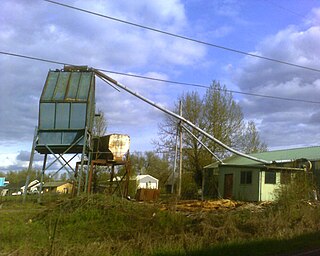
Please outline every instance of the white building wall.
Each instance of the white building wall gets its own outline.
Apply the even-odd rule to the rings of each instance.
[[[262,171],[261,173],[261,177],[260,184],[261,188],[260,201],[273,201],[276,199],[278,191],[279,191],[280,187],[280,172],[277,172],[276,175],[276,184],[265,184],[265,171]]]
[[[138,174],[136,181],[137,181],[137,189],[142,189],[140,188],[149,189],[158,189],[158,179],[155,178],[149,175],[140,175],[140,178]]]

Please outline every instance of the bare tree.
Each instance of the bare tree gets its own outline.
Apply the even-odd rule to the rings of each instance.
[[[255,153],[265,151],[267,151],[267,145],[263,142],[261,142],[259,134],[253,121],[249,121],[246,126],[246,128],[243,135],[243,145],[242,147],[244,152],[249,154],[251,153]]]
[[[98,110],[98,114],[95,115],[93,130],[93,135],[96,136],[100,136],[98,137],[105,135],[107,130],[107,121],[105,117],[103,112],[100,110]]]
[[[194,92],[183,94],[177,101],[175,105],[175,112],[178,113],[178,102],[181,101],[183,108],[183,117],[189,120],[200,128],[206,131],[225,144],[244,152],[248,152],[259,151],[266,148],[266,145],[260,141],[254,122],[250,122],[247,126],[245,122],[242,111],[238,103],[234,100],[231,92],[227,91],[225,86],[221,86],[219,82],[214,81],[201,98],[198,92]],[[192,171],[197,182],[200,183],[201,179],[201,173],[204,166],[209,164],[215,160],[212,156],[196,139],[191,137],[184,133],[183,138],[183,151],[184,171]],[[164,121],[159,126],[159,140],[155,142],[158,151],[165,151],[174,152],[177,121],[170,117],[165,117]],[[213,151],[218,157],[223,158],[229,156],[229,152],[204,136],[192,127],[191,132]]]

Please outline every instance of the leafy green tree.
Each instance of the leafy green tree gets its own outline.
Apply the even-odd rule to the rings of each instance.
[[[148,174],[152,176],[153,176],[159,180],[159,187],[163,187],[168,178],[170,174],[170,168],[168,158],[168,156],[166,155],[161,156],[152,151],[142,152],[136,152],[132,153],[130,157],[131,163],[131,168],[132,174],[136,175],[141,174]]]
[[[225,144],[243,152],[254,152],[261,151],[266,149],[266,145],[260,141],[254,122],[245,123],[241,108],[238,103],[234,100],[231,92],[227,91],[225,86],[222,86],[219,82],[213,81],[202,98],[198,92],[189,92],[181,96],[175,104],[174,111],[179,114],[179,102],[182,101],[183,117],[190,121],[203,130],[204,130]],[[203,167],[216,160],[196,139],[188,135],[185,131],[183,134],[183,172],[193,172],[195,179],[199,185],[201,184]],[[171,117],[165,117],[164,121],[159,125],[159,140],[155,142],[158,150],[163,151],[174,152],[177,132],[177,120]],[[228,151],[203,135],[193,128],[188,129],[209,148],[217,156],[222,159],[230,155]]]
[[[65,172],[64,172],[60,174],[59,179],[59,180],[63,181],[67,181],[69,178],[67,173]]]
[[[25,182],[28,175],[29,175],[30,181],[35,180],[35,179],[40,180],[41,176],[41,171],[39,170],[31,169],[33,170],[29,171],[26,169],[18,171],[8,171],[6,175],[6,181],[7,179],[10,183],[11,184],[17,184],[23,182]],[[45,180],[49,180],[49,177],[46,173],[45,176]]]

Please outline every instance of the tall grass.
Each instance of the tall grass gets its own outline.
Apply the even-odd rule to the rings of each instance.
[[[274,254],[288,250],[287,244],[295,241],[294,236],[320,231],[320,209],[317,203],[309,201],[305,198],[301,199],[291,199],[290,187],[279,194],[278,202],[264,206],[253,204],[247,204],[234,210],[226,211],[198,212],[177,212],[174,207],[166,207],[156,204],[134,202],[119,198],[102,195],[79,197],[73,199],[67,198],[43,198],[43,204],[39,205],[29,201],[25,206],[19,202],[7,201],[2,202],[3,207],[0,211],[0,252],[5,254],[20,255],[111,255],[257,255],[252,252],[259,251],[260,255]],[[314,238],[320,239],[320,235],[313,235]],[[270,246],[269,251],[264,248]],[[294,191],[298,188],[293,186]]]

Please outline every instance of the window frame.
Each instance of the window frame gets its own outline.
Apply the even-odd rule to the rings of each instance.
[[[252,183],[252,171],[241,171],[240,174],[240,185],[251,185]]]
[[[264,180],[264,184],[266,184],[275,185],[277,182],[277,172],[268,170],[265,171]]]

